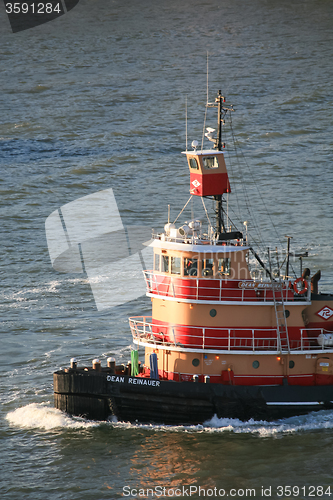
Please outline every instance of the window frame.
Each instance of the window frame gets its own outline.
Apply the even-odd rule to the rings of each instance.
[[[201,260],[201,277],[205,278],[209,278],[214,277],[214,272],[215,266],[216,266],[214,257],[210,256],[212,257],[202,257]],[[205,276],[204,272],[208,271],[206,275]],[[207,266],[212,266],[211,268]],[[208,264],[207,261],[210,261]]]
[[[160,272],[165,273],[170,273],[170,260],[169,255],[164,255],[162,254],[161,258],[162,256],[160,267]],[[166,267],[165,264],[165,263],[167,263]]]
[[[170,256],[169,267],[170,265],[170,273],[174,275],[181,276],[182,264],[182,257],[178,256]],[[176,263],[177,258],[179,261],[179,267],[178,265],[179,272],[178,272],[173,271],[177,268]]]
[[[231,276],[231,258],[229,257],[217,257],[217,274],[224,277]],[[222,263],[221,261],[225,261],[225,264],[224,264],[227,269],[226,271],[221,271]]]
[[[154,271],[160,272],[161,268],[161,258],[160,260],[161,254],[157,253],[155,253],[154,256],[154,268],[153,266]],[[157,264],[159,265],[156,265]]]
[[[195,170],[199,170],[199,164],[197,158],[193,157],[190,157],[189,160],[189,165],[190,169]],[[196,162],[195,163],[196,166],[192,166],[192,162]]]
[[[202,159],[203,167],[207,170],[214,170],[219,168],[219,164],[218,157],[213,155],[214,156],[204,157]],[[214,159],[214,165],[212,166],[207,166],[205,162],[208,160],[212,160],[210,159]],[[215,164],[216,162],[216,166]]]
[[[183,276],[190,277],[198,277],[199,267],[199,259],[196,257],[185,257],[181,260],[183,260],[183,267],[182,265],[183,271]],[[193,264],[188,268],[187,267],[189,261],[192,261]],[[191,274],[191,270],[195,270],[196,271],[195,274]],[[195,264],[196,262],[196,266]]]

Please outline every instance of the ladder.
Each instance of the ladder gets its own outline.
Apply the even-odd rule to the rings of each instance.
[[[281,280],[280,271],[278,274],[278,281],[274,280],[272,270],[272,266],[269,247],[268,250],[268,256],[270,272],[270,278],[272,286],[272,292],[275,312],[277,332],[278,349],[282,355],[282,351],[288,351],[290,354],[290,347],[288,331],[285,309],[284,305],[283,292],[283,284]]]

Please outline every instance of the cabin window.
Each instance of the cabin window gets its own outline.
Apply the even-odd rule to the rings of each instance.
[[[161,272],[169,273],[169,256],[162,255],[161,266]]]
[[[154,257],[154,269],[155,271],[159,271],[160,269],[160,254],[155,254]]]
[[[197,160],[194,158],[190,158],[189,160],[190,168],[198,170],[199,168]]]
[[[172,257],[170,258],[171,264],[171,273],[180,275],[181,273],[181,258],[179,257]]]
[[[196,258],[185,258],[184,261],[184,276],[197,276],[197,274],[198,262]]]
[[[218,261],[218,271],[221,275],[225,276],[229,276],[231,273],[231,265],[230,258],[219,258]]]
[[[207,259],[202,259],[202,276],[208,277],[209,276],[213,276],[213,272],[214,260],[211,258],[205,258]]]
[[[204,157],[203,160],[203,164],[206,169],[209,169],[218,168],[219,166],[218,160],[216,156],[211,156],[213,157]]]

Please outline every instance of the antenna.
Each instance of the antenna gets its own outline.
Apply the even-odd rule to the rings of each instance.
[[[209,59],[209,55],[207,50],[207,80],[206,84],[207,88],[207,97],[205,109],[205,113],[203,129],[201,145],[201,151],[203,151],[203,145],[205,134],[206,121],[208,104],[209,94],[209,87],[208,83],[209,81],[209,64],[208,66]]]
[[[207,102],[206,100],[208,106],[209,98],[209,55],[207,50]]]
[[[185,120],[186,136],[186,151],[188,151],[187,142],[188,144],[188,140],[187,136],[188,138],[187,129],[187,94],[185,97]]]

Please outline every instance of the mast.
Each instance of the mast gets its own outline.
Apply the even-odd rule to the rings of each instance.
[[[215,200],[215,243],[221,243],[224,241],[243,238],[242,232],[234,231],[227,232],[227,224],[224,220],[223,199],[223,193],[230,193],[230,185],[223,152],[224,144],[222,141],[222,135],[224,119],[227,113],[233,111],[232,105],[224,106],[225,100],[220,89],[213,103],[207,102],[207,107],[217,108],[218,115],[217,122],[217,130],[212,128],[208,127],[205,136],[208,140],[214,142],[214,153],[211,149],[196,151],[197,141],[193,141],[192,146],[195,151],[185,151],[190,169],[190,193],[194,195]],[[216,137],[212,136],[216,131]]]
[[[216,226],[216,230],[215,235],[218,241],[221,240],[221,234],[226,232],[224,222],[223,214],[222,195],[220,194],[218,195],[214,195],[215,205]],[[225,111],[222,104],[225,100],[221,93],[220,89],[214,103],[217,103],[218,113],[218,120],[217,135],[216,142],[214,147],[219,151],[222,151],[222,128],[223,122],[222,113]]]
[[[216,97],[215,102],[217,102],[218,114],[218,122],[217,137],[215,147],[218,151],[222,151],[222,123],[223,125],[222,112],[223,108],[222,106],[222,102],[225,102],[225,98],[221,95],[221,89],[220,91],[219,89],[217,99]]]
[[[286,277],[288,280],[289,272],[290,254],[290,241],[292,237],[286,235],[287,241],[287,248],[286,265]]]

